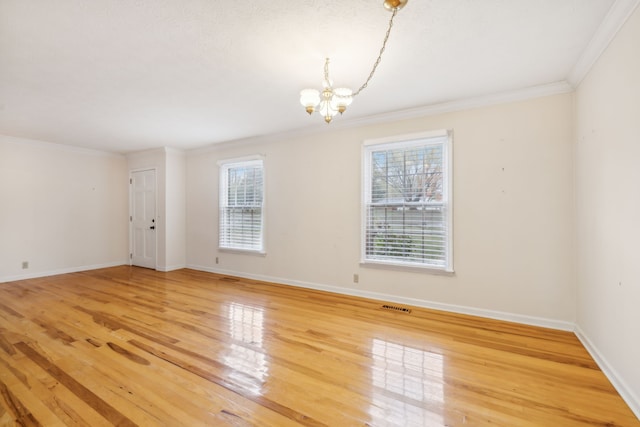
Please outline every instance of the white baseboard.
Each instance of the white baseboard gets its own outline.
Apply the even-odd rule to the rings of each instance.
[[[166,272],[182,269],[187,268],[187,266],[183,264],[179,265],[177,265],[161,267],[157,267],[156,269],[157,271]]]
[[[414,306],[482,317],[553,329],[574,332],[575,326],[573,322],[564,321],[497,311],[457,305],[441,303],[425,300],[403,297],[387,294],[333,286],[262,275],[249,274],[244,272],[234,271],[196,265],[186,265],[191,269],[208,272],[234,276],[250,279],[296,286],[298,287],[354,296],[389,302]]]
[[[31,273],[27,273],[18,275],[0,277],[0,283],[37,278],[71,273],[118,266],[130,264],[128,260],[124,260],[122,261],[100,264],[72,267],[60,269],[43,271]]]
[[[610,381],[616,390],[627,404],[635,415],[640,419],[640,398],[636,395],[598,349],[595,345],[578,325],[575,326],[575,334],[596,362],[605,375]]]
[[[476,308],[401,297],[385,294],[299,281],[281,278],[227,270],[196,265],[188,265],[187,268],[214,273],[295,286],[305,288],[392,302],[420,307],[507,321],[528,325],[544,327],[559,330],[574,332],[578,338],[597,363],[600,368],[635,415],[640,419],[640,400],[617,372],[609,363],[578,325],[570,322]]]
[[[197,265],[187,265],[186,267],[195,270],[240,277],[249,279],[282,284],[317,290],[409,305],[414,306],[482,317],[554,329],[574,332],[614,387],[636,416],[640,419],[640,400],[579,326],[571,322],[490,310],[402,297],[386,294],[300,281],[262,275],[258,275]],[[124,265],[129,265],[128,259],[124,261],[68,268],[19,275],[0,277],[0,283],[35,278],[78,272]],[[164,267],[161,271],[170,271],[185,268],[185,266],[174,266]]]

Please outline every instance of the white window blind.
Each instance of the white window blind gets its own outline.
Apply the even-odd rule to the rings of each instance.
[[[403,137],[399,142],[364,143],[363,262],[367,262],[424,267],[452,271],[450,183],[451,185],[451,138],[447,131],[434,134],[415,135],[408,139]]]
[[[249,251],[264,252],[264,225],[263,210],[264,194],[263,159],[258,160],[232,161],[220,164],[219,237],[219,247],[225,249],[245,250]]]

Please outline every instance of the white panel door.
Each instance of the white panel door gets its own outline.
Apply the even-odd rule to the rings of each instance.
[[[146,170],[131,173],[131,259],[132,265],[156,269],[156,175],[155,170]]]

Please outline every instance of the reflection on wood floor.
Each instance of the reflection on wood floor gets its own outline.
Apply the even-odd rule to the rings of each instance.
[[[0,284],[0,425],[158,426],[473,426],[640,426],[638,421],[573,334],[569,333],[417,308],[408,313],[381,309],[381,302],[187,270],[164,273],[126,266],[113,268]]]

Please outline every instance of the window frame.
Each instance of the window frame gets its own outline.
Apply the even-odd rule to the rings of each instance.
[[[218,250],[222,252],[227,252],[258,255],[262,256],[266,256],[266,208],[266,175],[265,156],[261,155],[253,155],[244,157],[221,160],[217,162],[219,169],[218,177],[219,181],[218,196]],[[228,193],[229,189],[228,184],[228,171],[233,168],[247,167],[254,164],[260,164],[262,169],[262,201],[260,209],[261,213],[260,248],[256,249],[237,246],[223,246],[223,233],[224,227],[223,222],[224,218],[222,210],[227,207]]]
[[[453,172],[453,130],[437,130],[366,140],[362,142],[361,207],[361,239],[360,262],[362,266],[386,267],[395,269],[423,271],[435,273],[453,273]],[[414,146],[422,146],[431,144],[442,144],[443,150],[442,164],[443,168],[443,204],[446,213],[444,222],[446,227],[445,240],[445,261],[444,266],[418,262],[404,262],[396,260],[390,260],[367,258],[367,251],[368,204],[371,204],[372,192],[372,153],[376,151],[407,148]]]

